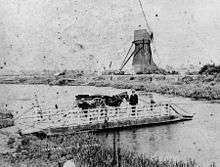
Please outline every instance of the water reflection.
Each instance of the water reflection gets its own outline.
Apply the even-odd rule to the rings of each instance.
[[[132,141],[133,146],[133,150],[136,151],[137,151],[138,145],[137,138],[136,140],[137,135],[136,134],[136,130],[132,130],[131,134],[132,138],[131,143]]]

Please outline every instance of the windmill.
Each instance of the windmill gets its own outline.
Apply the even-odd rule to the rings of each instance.
[[[146,23],[146,29],[142,29],[134,30],[134,40],[131,45],[124,59],[120,68],[120,71],[123,71],[122,70],[129,60],[133,57],[132,65],[133,69],[136,74],[141,73],[145,73],[146,71],[153,70],[157,69],[157,67],[153,60],[152,55],[151,45],[153,41],[153,33],[150,28],[145,15],[142,4],[140,0],[138,0]],[[135,46],[134,51],[129,55],[130,52],[133,46]]]

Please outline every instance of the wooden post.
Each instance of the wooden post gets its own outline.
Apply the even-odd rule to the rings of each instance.
[[[77,125],[79,125],[81,118],[80,114],[80,110],[78,108],[77,113],[77,119],[78,117],[77,121]]]
[[[170,115],[169,110],[169,105],[167,104],[165,104],[165,108],[166,112]]]
[[[99,108],[97,113],[98,115],[98,121],[97,119],[98,123],[99,123],[101,119],[100,120],[101,116],[101,112],[102,108]]]
[[[119,113],[120,109],[118,107],[117,109],[117,122],[121,121],[120,120],[120,116]]]
[[[113,157],[112,166],[115,166],[117,164],[116,157],[116,133],[114,130],[113,137]]]
[[[105,108],[105,122],[109,121],[108,120],[108,110],[109,109]]]
[[[121,152],[120,147],[120,135],[118,127],[117,130],[117,167],[121,167],[121,159],[120,150]]]
[[[118,127],[116,131],[114,131],[113,136],[113,157],[112,166],[115,167],[121,167],[121,156],[120,151],[121,153],[120,146],[120,136],[119,129]]]

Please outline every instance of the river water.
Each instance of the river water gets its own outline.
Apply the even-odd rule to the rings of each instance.
[[[220,103],[214,103],[202,101],[192,101],[191,99],[153,94],[154,100],[158,102],[167,101],[176,103],[187,111],[195,114],[193,120],[189,121],[166,125],[149,127],[133,128],[119,131],[120,141],[120,147],[143,154],[147,157],[163,159],[184,160],[191,158],[196,160],[197,163],[202,166],[207,166],[214,162],[216,163],[216,166],[220,166]],[[16,114],[20,114],[29,110],[37,98],[42,109],[55,106],[56,103],[59,108],[66,109],[70,108],[74,100],[75,95],[80,94],[105,94],[110,95],[125,91],[111,88],[103,88],[79,86],[75,87],[63,86],[31,85],[0,85],[0,107],[3,108],[7,105],[7,109],[13,110],[17,112]],[[114,132],[105,132],[100,134],[99,135],[100,139],[110,146],[112,147]],[[145,101],[149,102],[149,97],[138,91],[141,103]]]

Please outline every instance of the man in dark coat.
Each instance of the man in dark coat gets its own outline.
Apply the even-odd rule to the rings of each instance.
[[[90,107],[89,103],[84,100],[86,99],[82,98],[81,101],[82,102],[78,104],[78,107],[82,109],[85,115],[86,118],[87,116],[88,110]]]
[[[136,106],[138,103],[138,96],[135,92],[135,90],[132,90],[132,94],[130,96],[129,103],[132,107],[131,106],[132,110],[132,114],[130,115],[134,116],[135,114]]]

